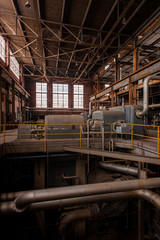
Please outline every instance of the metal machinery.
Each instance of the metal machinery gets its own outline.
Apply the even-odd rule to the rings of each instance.
[[[79,137],[79,131],[80,133],[79,126],[80,124],[84,124],[84,117],[81,115],[48,115],[46,116],[45,117],[46,131],[48,140],[49,139],[56,138],[75,138]],[[66,133],[70,133],[65,136]]]
[[[80,155],[73,157],[73,156],[63,159],[63,157],[47,160],[47,186],[48,190],[39,190],[10,194],[1,197],[5,202],[1,203],[0,208],[3,214],[22,212],[26,210],[32,211],[45,210],[51,210],[51,217],[56,209],[60,209],[55,220],[56,225],[58,220],[59,224],[56,229],[57,239],[62,240],[85,238],[86,232],[91,236],[107,236],[105,240],[116,239],[121,239],[125,236],[123,232],[125,229],[124,225],[128,220],[129,213],[138,210],[138,223],[142,228],[141,209],[140,205],[142,199],[154,204],[158,208],[160,208],[160,196],[154,192],[143,188],[159,187],[160,183],[159,179],[153,178],[151,182],[147,177],[157,176],[154,167],[143,165],[143,168],[135,162],[124,161],[120,164],[115,162],[108,163],[107,160],[101,157],[93,157],[91,160],[84,155]],[[91,111],[87,119],[82,115],[49,115],[45,117],[45,125],[36,126],[32,127],[28,126],[19,128],[19,133],[30,133],[39,139],[39,134],[44,137],[46,132],[46,137],[49,141],[58,139],[59,144],[62,139],[72,139],[79,138],[80,134],[80,124],[82,127],[82,131],[89,134],[84,134],[84,137],[91,136],[98,142],[98,138],[102,132],[112,132],[116,134],[122,134],[126,141],[130,140],[124,135],[131,133],[131,128],[130,124],[134,124],[134,133],[144,135],[145,131],[144,127],[137,126],[145,123],[142,106],[132,105],[111,108],[104,110]],[[122,222],[120,230],[117,235],[113,235],[117,232],[116,227]],[[154,230],[157,234],[157,221],[155,215]],[[106,141],[110,140],[110,134],[104,134]],[[135,231],[130,239],[136,239],[137,233]],[[148,239],[152,239],[152,233],[147,233]],[[30,135],[25,134],[25,138],[30,138]],[[151,224],[151,220],[147,219],[148,225]],[[138,198],[138,207],[134,210],[137,205],[137,199],[134,198]],[[90,161],[88,169],[88,158]],[[133,221],[137,221],[133,216]],[[120,151],[117,147],[116,151]],[[138,236],[140,240],[140,232]],[[53,225],[53,222],[48,223]],[[112,233],[109,232],[112,228]]]
[[[125,106],[118,106],[120,107],[109,108],[109,110],[104,110],[94,111],[92,114],[92,122],[91,131],[94,130],[100,130],[101,132],[101,128],[100,125],[104,124],[104,131],[106,132],[111,130],[110,128],[112,127],[108,126],[106,125],[112,123],[113,123],[113,131],[117,133],[128,133],[131,131],[131,127],[130,125],[126,125],[123,123],[134,124],[142,124],[144,123],[143,118],[138,118],[136,115],[137,110],[138,110],[142,109],[138,106],[136,105],[129,105]],[[142,128],[138,126],[134,126],[134,132],[136,133],[143,134],[143,128]]]

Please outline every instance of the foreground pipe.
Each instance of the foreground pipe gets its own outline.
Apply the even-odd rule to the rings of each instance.
[[[107,170],[115,171],[123,173],[127,175],[128,175],[128,174],[133,176],[138,177],[138,168],[133,167],[129,166],[122,165],[118,164],[103,162],[102,161],[98,163],[99,166],[104,169]],[[146,179],[147,176],[145,175],[147,175],[145,171],[141,170],[140,175],[141,173],[141,178],[144,179]]]
[[[67,207],[72,207],[87,204],[99,202],[103,202],[117,200],[133,198],[139,198],[148,201],[158,208],[159,210],[160,208],[160,195],[157,194],[149,190],[134,190],[136,191],[119,192],[115,193],[101,194],[97,195],[87,196],[76,198],[71,198],[58,200],[41,202],[35,203],[31,203],[28,207],[27,211],[32,211],[49,210],[57,208],[61,209]],[[0,203],[0,214],[10,214],[17,213],[17,209],[15,207],[15,202],[11,201],[13,202],[4,202]]]
[[[119,182],[108,182],[104,183],[90,184],[74,186],[55,188],[46,189],[40,190],[36,190],[29,192],[27,192],[19,196],[15,199],[15,207],[17,211],[21,211],[26,210],[24,209],[28,207],[28,205],[32,203],[48,201],[62,199],[70,198],[87,196],[94,195],[109,193],[125,191],[136,190],[150,188],[155,188],[160,187],[160,178],[149,178],[151,179],[131,180]]]
[[[22,210],[32,203],[61,199],[66,198],[78,197],[85,196],[102,194],[107,193],[125,191],[143,189],[160,187],[160,178],[149,178],[151,179],[137,180],[131,180],[119,182],[110,182],[104,183],[90,184],[74,186],[55,188],[31,191],[32,192],[27,192],[20,196],[15,200],[15,205],[18,210]]]
[[[83,209],[79,209],[72,211],[71,211],[65,215],[63,217],[60,222],[58,230],[58,235],[59,239],[65,239],[65,236],[64,238],[67,228],[67,226],[74,221],[83,220],[85,220],[90,219],[98,215],[99,211],[99,209],[97,205],[93,205]]]
[[[138,118],[142,118],[143,116],[147,114],[149,106],[149,81],[152,80],[160,80],[160,76],[155,75],[151,75],[151,76],[146,77],[143,84],[143,110],[138,110],[136,111],[136,115]]]

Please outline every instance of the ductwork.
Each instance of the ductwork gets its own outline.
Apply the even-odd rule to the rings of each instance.
[[[65,239],[66,229],[67,231],[67,226],[74,221],[83,220],[91,219],[92,218],[98,215],[99,211],[100,211],[98,205],[94,204],[96,205],[93,205],[83,209],[79,209],[72,211],[69,212],[64,215],[61,220],[59,225],[58,234],[58,239],[64,240]]]
[[[131,175],[137,177],[138,177],[138,168],[133,167],[129,166],[122,165],[118,164],[110,163],[103,162],[99,162],[98,165],[102,168],[106,170],[109,170],[118,172],[123,173],[127,175]],[[146,171],[142,170],[141,169],[140,174],[142,179],[146,179],[147,176]]]
[[[142,118],[143,116],[147,114],[149,106],[149,81],[152,80],[160,80],[160,76],[155,75],[151,75],[151,76],[146,77],[143,84],[143,110],[138,110],[136,111],[136,115],[138,118]]]
[[[59,200],[70,198],[83,197],[87,196],[103,194],[110,193],[125,191],[135,190],[160,187],[160,178],[149,178],[151,179],[131,180],[119,182],[111,182],[92,184],[74,186],[57,188],[53,188],[40,190],[36,190],[28,192],[25,193],[17,197],[14,202],[10,205],[10,208],[15,209],[12,211],[15,211],[20,212],[25,210],[30,204],[35,203],[42,202],[46,201]],[[2,210],[2,205],[1,208]]]

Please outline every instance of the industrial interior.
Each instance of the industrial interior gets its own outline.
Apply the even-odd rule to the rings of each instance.
[[[1,234],[5,239],[22,240],[34,239],[45,240],[81,240],[120,240],[160,240],[160,107],[160,0],[154,0],[15,0],[0,0],[0,208]]]

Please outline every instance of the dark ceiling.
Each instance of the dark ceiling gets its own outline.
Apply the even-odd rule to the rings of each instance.
[[[81,80],[91,80],[102,66],[104,66],[113,56],[119,52],[122,47],[137,36],[138,32],[142,30],[150,20],[160,12],[160,1],[158,0],[76,0],[0,0],[0,15],[1,31],[2,35],[10,40],[10,44],[13,53],[19,62],[23,64],[23,72],[25,77],[50,80],[55,78],[60,80],[67,79],[71,79],[75,82]]]

